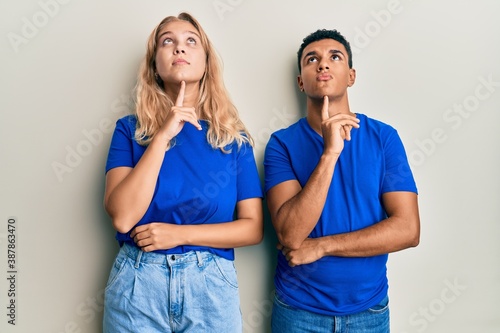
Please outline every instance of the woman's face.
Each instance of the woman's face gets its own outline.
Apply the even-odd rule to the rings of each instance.
[[[195,27],[189,22],[180,20],[176,20],[166,24],[160,31],[158,35],[156,57],[156,70],[159,75],[165,84],[173,83],[177,85],[181,81],[188,83],[198,83],[204,75],[206,67],[206,53],[201,43],[201,39],[199,34]]]

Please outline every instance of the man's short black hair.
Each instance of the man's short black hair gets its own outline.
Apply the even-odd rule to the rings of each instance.
[[[302,43],[298,51],[298,62],[299,74],[301,71],[301,59],[304,49],[310,44],[317,41],[325,39],[332,39],[342,44],[345,48],[347,52],[348,58],[348,62],[349,68],[352,68],[352,53],[351,48],[349,43],[341,33],[336,30],[332,30],[320,29],[310,34],[304,38]]]

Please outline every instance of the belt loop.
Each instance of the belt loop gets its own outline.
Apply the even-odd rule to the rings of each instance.
[[[143,253],[143,251],[139,249],[136,259],[135,267],[136,269],[139,268],[140,261]]]
[[[198,267],[201,267],[203,264],[203,259],[200,251],[195,251],[197,257],[198,263]]]

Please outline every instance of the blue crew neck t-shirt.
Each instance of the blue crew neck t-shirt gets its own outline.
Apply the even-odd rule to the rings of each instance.
[[[234,221],[236,202],[243,200],[263,196],[260,180],[253,153],[252,147],[248,144],[243,144],[239,149],[235,143],[230,146],[231,152],[226,154],[219,149],[215,149],[207,142],[207,132],[208,126],[206,121],[200,121],[202,131],[187,123],[174,139],[175,144],[166,153],[159,174],[151,203],[143,217],[139,220],[136,226],[154,222],[172,223],[181,225],[219,223]],[[106,172],[115,167],[135,167],[147,148],[138,144],[134,138],[137,120],[136,116],[125,116],[117,121],[115,130],[112,137],[106,165]],[[234,260],[234,250],[230,248],[223,249],[197,246],[179,246],[165,250],[157,250],[156,252],[167,254],[185,253],[191,250],[208,251],[230,260]],[[127,242],[136,245],[130,237],[130,232],[125,234],[117,232],[116,237],[119,243]]]
[[[403,145],[395,129],[388,125],[358,113],[360,128],[351,130],[351,141],[345,141],[344,148],[337,162],[323,212],[309,237],[313,238],[355,231],[372,225],[388,217],[381,203],[382,194],[393,191],[406,191],[418,193]],[[279,251],[275,279],[275,286],[278,297],[291,306],[316,313],[328,315],[345,315],[361,312],[379,303],[387,295],[388,287],[386,269],[387,255],[357,258],[329,256],[310,264],[290,267],[285,257]],[[318,163],[323,152],[324,143],[322,137],[310,127],[305,117],[289,127],[275,132],[271,137],[266,148],[264,160],[266,192],[274,186],[289,180],[297,180],[303,188]]]

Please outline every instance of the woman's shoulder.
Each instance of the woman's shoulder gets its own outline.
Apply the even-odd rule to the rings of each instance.
[[[120,122],[126,124],[132,124],[135,126],[136,122],[137,124],[137,119],[136,115],[132,114],[128,114],[130,115],[126,115],[118,119],[117,122]]]
[[[131,131],[135,131],[137,123],[137,118],[135,115],[131,114],[130,114],[117,119],[116,123],[116,127],[118,128],[123,127],[121,128],[127,129]]]

